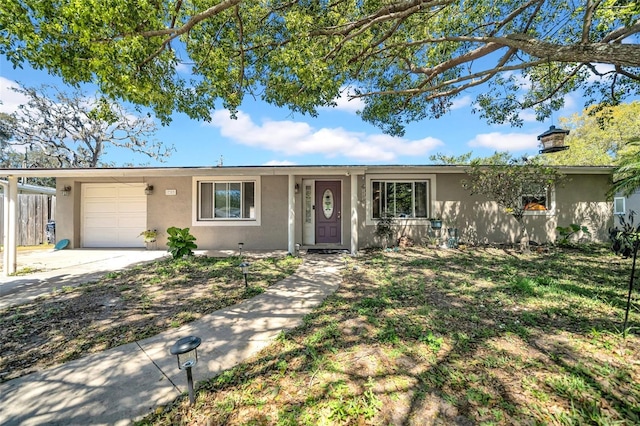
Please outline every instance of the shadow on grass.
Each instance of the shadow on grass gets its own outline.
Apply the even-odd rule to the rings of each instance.
[[[437,251],[414,249],[399,253],[371,253],[349,264],[341,288],[296,329],[286,333],[259,356],[200,385],[196,407],[188,408],[181,399],[166,412],[146,419],[142,424],[173,424],[177,422],[220,424],[385,424],[412,425],[437,424],[568,424],[607,423],[636,424],[640,422],[639,339],[634,334],[623,340],[617,333],[624,304],[628,264],[614,261],[605,251],[591,250],[522,255],[495,250]],[[640,316],[636,310],[631,317],[632,327],[640,326]]]

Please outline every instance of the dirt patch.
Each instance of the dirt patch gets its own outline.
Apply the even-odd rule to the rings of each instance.
[[[255,259],[195,257],[178,261],[166,259],[135,267],[122,272],[108,274],[102,279],[76,287],[64,287],[31,303],[0,310],[0,345],[3,349],[0,355],[0,381],[8,380],[83,356],[149,337],[173,327],[178,327],[224,307],[232,305],[262,292],[270,285],[293,273],[300,263],[299,259],[288,257],[269,259]],[[239,263],[248,260],[252,265],[249,286],[245,286]]]

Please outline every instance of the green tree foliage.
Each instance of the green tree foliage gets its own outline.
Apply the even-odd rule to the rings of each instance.
[[[172,152],[173,147],[167,147],[162,142],[148,140],[156,132],[156,125],[151,119],[134,115],[118,104],[105,99],[87,97],[80,89],[68,94],[47,86],[36,88],[20,88],[15,90],[29,99],[25,105],[21,105],[6,123],[11,137],[10,145],[13,151],[24,152],[16,165],[15,158],[13,167],[35,167],[64,168],[111,166],[101,161],[108,147],[126,148],[134,152],[144,154],[151,158],[161,161]]]
[[[463,180],[463,187],[473,195],[483,196],[490,200],[494,201],[508,213],[513,216],[520,226],[521,231],[526,238],[526,231],[524,227],[523,220],[527,205],[523,205],[523,196],[533,194],[546,193],[547,188],[552,188],[563,180],[564,176],[556,168],[542,164],[535,158],[531,159],[523,158],[513,158],[507,153],[496,153],[493,157],[482,159],[475,159],[471,161],[467,171],[468,178]]]
[[[430,156],[429,158],[432,163],[438,165],[462,165],[469,164],[473,157],[473,153],[472,151],[456,156],[451,155],[451,156],[440,153],[435,154]]]
[[[10,138],[11,140],[11,130],[10,130],[12,118],[10,115],[4,113],[0,113],[0,167],[4,168],[9,167],[8,164],[9,164],[8,159],[11,149],[9,143]]]
[[[590,166],[612,166],[621,153],[626,150],[625,146],[631,139],[640,137],[640,102],[636,101],[612,107],[594,107],[586,109],[581,114],[575,114],[570,117],[560,119],[560,127],[571,131],[565,140],[570,149],[556,153],[544,155],[542,160],[547,164],[553,165]]]
[[[608,194],[611,196],[620,193],[626,196],[633,194],[640,186],[640,136],[627,142],[624,148],[620,151],[618,160],[616,162],[616,167],[614,171],[614,181],[611,189]]]
[[[246,94],[298,112],[315,114],[318,106],[332,105],[337,95],[360,97],[366,102],[360,116],[391,134],[402,134],[406,123],[425,118],[437,118],[449,110],[456,95],[488,83],[476,100],[476,109],[487,121],[520,124],[519,110],[534,107],[540,120],[562,106],[565,94],[584,88],[591,101],[614,106],[626,97],[639,94],[640,47],[637,39],[640,3],[624,0],[566,2],[562,0],[440,0],[297,2],[280,0],[163,1],[95,0],[54,2],[34,0],[4,0],[0,12],[0,52],[16,66],[26,63],[62,77],[68,83],[94,82],[108,96],[151,107],[165,123],[174,111],[184,112],[193,118],[208,119],[218,100],[234,114]],[[610,64],[604,72],[597,64]],[[350,95],[344,93],[345,87],[352,87]]]

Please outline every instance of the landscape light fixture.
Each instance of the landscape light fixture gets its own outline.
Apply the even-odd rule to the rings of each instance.
[[[539,151],[540,154],[544,154],[557,152],[569,149],[569,147],[564,144],[565,137],[569,134],[569,130],[559,129],[552,125],[548,130],[537,137],[542,145],[543,149]]]
[[[179,369],[185,369],[187,373],[188,389],[189,393],[190,405],[193,405],[195,399],[193,385],[193,381],[191,369],[196,365],[198,360],[197,355],[197,348],[201,343],[201,338],[193,336],[189,336],[180,339],[171,347],[170,352],[172,355],[176,355]]]
[[[300,243],[296,243],[295,246],[295,254],[294,252],[295,257],[298,257],[300,254],[300,245],[301,247]]]
[[[152,195],[153,193],[154,188],[153,185],[147,184],[145,188],[145,194],[148,195]]]
[[[239,252],[239,256],[242,257],[242,251],[244,244],[243,242],[239,242],[238,245]]]
[[[68,196],[70,194],[71,190],[71,186],[66,185],[62,188],[61,192],[63,196]]]
[[[245,288],[248,288],[247,276],[249,271],[250,263],[246,262],[242,262],[239,266],[241,269],[243,276],[244,276]]]

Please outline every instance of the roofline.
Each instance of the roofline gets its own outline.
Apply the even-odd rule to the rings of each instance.
[[[56,189],[51,187],[47,187],[36,185],[18,183],[16,188],[20,191],[23,191],[31,193],[43,194],[48,195],[56,195]],[[2,186],[8,185],[8,181],[4,180],[0,180]]]
[[[377,173],[417,173],[421,172],[436,173],[464,173],[469,165],[359,165],[325,166],[320,165],[300,166],[279,166],[233,166],[211,167],[142,167],[120,168],[68,168],[64,169],[26,168],[4,169],[0,170],[0,177],[48,177],[53,178],[76,177],[131,177],[172,176],[214,175],[218,174],[230,176],[237,175],[276,175],[307,174],[312,173],[329,175]],[[613,173],[614,166],[557,166],[558,170],[566,174],[592,174],[597,175]]]

